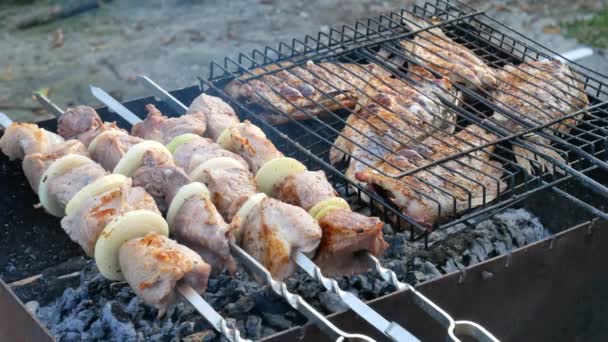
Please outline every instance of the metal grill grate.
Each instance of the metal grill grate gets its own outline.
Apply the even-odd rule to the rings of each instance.
[[[427,226],[403,213],[377,191],[370,191],[346,175],[348,163],[331,164],[328,159],[338,137],[372,156],[366,160],[341,149],[352,158],[381,173],[376,163],[383,161],[394,168],[393,158],[398,158],[397,149],[428,148],[429,142],[448,151],[438,157],[429,157],[410,168],[392,175],[396,178],[422,184],[412,190],[417,196],[434,205],[441,220],[433,223],[434,229],[441,229],[460,223],[472,224],[514,204],[537,191],[550,187],[587,209],[606,217],[603,213],[560,190],[558,185],[573,177],[592,190],[608,197],[608,189],[587,176],[588,172],[597,168],[608,169],[605,159],[608,104],[600,102],[607,98],[605,77],[576,64],[570,65],[590,98],[591,107],[572,106],[571,93],[530,75],[532,82],[551,88],[558,104],[567,103],[566,108],[539,108],[540,120],[528,120],[513,108],[496,102],[496,86],[472,90],[460,84],[454,85],[466,98],[461,102],[455,95],[434,97],[432,103],[443,112],[458,116],[454,132],[441,131],[446,118],[434,113],[433,123],[421,127],[400,115],[399,128],[379,115],[369,114],[361,97],[370,98],[373,105],[393,115],[398,115],[370,95],[373,83],[405,96],[398,86],[407,86],[422,95],[419,78],[429,71],[438,77],[442,69],[421,56],[404,50],[398,42],[406,40],[419,48],[432,47],[438,37],[432,29],[437,27],[454,41],[465,46],[488,64],[496,68],[552,56],[553,52],[529,40],[480,12],[461,4],[457,7],[451,3],[440,0],[436,3],[392,13],[302,39],[239,55],[237,59],[226,58],[222,64],[212,63],[209,80],[202,80],[203,91],[221,96],[236,108],[241,116],[267,128],[270,137],[285,154],[305,162],[310,169],[324,169],[337,190],[359,204],[359,209],[368,208],[396,226],[410,226],[413,239],[427,236]],[[270,77],[279,73],[292,79],[292,83],[306,83],[324,98],[306,96],[305,102],[295,103]],[[265,87],[265,95],[257,91],[246,101],[228,95],[224,89],[230,81],[243,85],[254,80]],[[348,121],[349,117],[358,119],[370,127],[390,129],[392,134],[385,134],[395,146],[388,148],[355,125]],[[377,77],[368,67],[370,62],[393,74],[390,81]],[[440,23],[426,22],[429,27],[421,28],[412,18],[427,18],[431,16],[442,19]],[[492,113],[499,113],[518,125],[508,127],[492,118]],[[527,172],[517,163],[516,157],[537,166],[534,174]],[[276,127],[265,120],[268,113],[288,123]],[[298,112],[302,121],[295,121],[284,108]],[[348,85],[349,92],[339,88],[331,78]],[[532,136],[545,138],[532,146],[528,139]],[[347,109],[337,98],[357,104]],[[515,89],[534,99],[525,88]],[[549,167],[542,171],[539,160]],[[502,29],[517,37],[503,35]],[[345,134],[345,127],[351,130],[352,136]],[[449,199],[440,203],[437,196]],[[558,118],[547,110],[559,112]],[[423,67],[415,70],[404,65]],[[380,147],[369,151],[370,145]],[[514,153],[512,146],[520,147]]]

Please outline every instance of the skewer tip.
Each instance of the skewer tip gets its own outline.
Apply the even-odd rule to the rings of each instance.
[[[13,122],[8,115],[4,114],[5,113],[0,112],[0,126],[5,127],[3,128],[8,128]]]

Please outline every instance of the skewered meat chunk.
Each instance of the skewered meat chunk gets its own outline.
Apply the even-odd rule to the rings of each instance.
[[[243,230],[239,236],[241,240],[236,242],[246,251],[267,268],[275,279],[281,280],[292,274],[296,268],[291,256],[295,249],[311,257],[318,247],[321,237],[321,230],[316,222],[302,209],[271,198],[265,197],[254,207],[244,219]]]
[[[95,244],[100,234],[109,222],[115,217],[129,211],[140,209],[152,211],[156,213],[160,213],[152,197],[141,188],[131,186],[131,181],[129,178],[124,184],[117,188],[103,193],[97,196],[91,197],[81,204],[75,212],[64,217],[61,222],[62,227],[70,237],[70,238],[81,246],[87,255],[92,256],[94,255]]]
[[[202,136],[205,132],[206,128],[206,116],[198,115],[199,116],[188,115],[172,118],[165,116],[151,103],[145,106],[148,114],[145,120],[134,125],[132,128],[131,134],[146,140],[155,140],[167,144],[174,138],[183,134],[190,133]]]
[[[200,119],[206,121],[207,127],[206,133],[208,137],[214,141],[216,141],[220,134],[227,128],[231,127],[240,122],[232,107],[218,97],[211,96],[203,93],[194,100],[186,112],[187,115],[191,115]]]
[[[208,197],[200,195],[193,195],[182,205],[177,214],[172,229],[173,233],[178,240],[186,244],[200,255],[211,265],[214,272],[220,272],[225,268],[232,272],[236,271],[236,264],[230,253],[230,249],[228,242],[231,237],[229,227]]]
[[[283,157],[283,154],[275,147],[273,143],[269,141],[263,131],[257,126],[246,120],[242,123],[229,128],[224,138],[228,140],[224,145],[222,141],[224,137],[220,137],[218,143],[227,149],[239,155],[247,162],[252,173],[256,174],[259,169],[267,162],[273,159]]]
[[[381,220],[376,217],[367,217],[354,212],[349,209],[336,208],[331,210],[321,218],[319,222],[323,235],[315,261],[327,275],[350,275],[363,272],[368,268],[368,262],[362,252],[368,252],[376,256],[382,255],[389,245],[384,241],[382,230],[383,224]],[[337,196],[336,192],[328,181],[323,171],[304,171],[288,176],[274,188],[273,197],[285,202],[302,208],[308,211],[317,204]]]
[[[286,177],[273,189],[273,197],[289,204],[295,205],[308,211],[316,204],[330,198],[337,197],[337,193],[329,183],[323,171],[309,171],[299,172]]]
[[[174,300],[175,294],[174,288],[179,282],[191,286],[198,294],[206,291],[210,268],[196,252],[168,238],[158,234],[150,233],[144,237],[132,239],[124,243],[119,250],[119,262],[125,278],[135,293],[147,303],[156,307],[161,317]]]
[[[71,139],[61,143],[53,145],[47,152],[41,152],[28,154],[24,157],[22,165],[24,173],[35,193],[38,193],[38,189],[41,177],[47,168],[56,160],[69,154],[77,154],[89,157],[88,156],[88,152],[85,146],[80,141]]]
[[[201,137],[196,137],[176,148],[173,154],[173,158],[176,165],[184,169],[187,173],[191,172],[203,163],[217,157],[228,157],[240,162],[243,166],[247,167],[247,162],[238,155],[223,148],[209,139]]]
[[[489,119],[513,133],[521,132],[527,128],[517,121],[533,126],[542,125],[552,120],[560,118],[585,108],[590,104],[582,83],[574,73],[567,65],[556,61],[530,61],[517,66],[507,65],[502,69],[497,71],[498,87],[494,93],[494,104],[511,114],[512,118],[497,112]],[[533,171],[530,160],[538,160],[541,170],[552,169],[543,159],[527,149],[513,145],[516,158],[519,164],[532,175]],[[549,139],[538,135],[533,135],[526,138],[539,151],[558,160],[564,159],[551,148],[542,146],[547,146],[551,143]],[[550,126],[552,130],[543,130],[545,134],[552,135],[558,132],[567,134],[576,122],[576,118],[569,118]]]
[[[431,163],[442,158],[480,146],[497,138],[497,136],[476,125],[471,125],[454,135],[430,137],[425,140],[423,145],[417,145],[407,149],[403,149],[388,157],[386,161],[375,164],[373,168],[368,168],[356,174],[357,179],[368,184],[368,188],[391,201],[401,209],[403,213],[422,225],[431,226],[441,219],[470,208],[476,207],[493,200],[506,186],[502,179],[502,168],[499,162],[490,160],[490,153],[495,149],[493,145],[468,153],[463,156],[400,178],[399,174]]]
[[[358,112],[350,115],[347,120],[346,126],[336,140],[330,151],[330,162],[334,164],[351,155],[349,166],[345,173],[348,179],[355,181],[355,173],[362,171],[366,164],[371,165],[379,160],[388,152],[394,151],[404,146],[409,146],[437,131],[450,133],[454,131],[457,115],[443,107],[436,94],[458,101],[459,95],[457,91],[446,78],[437,79],[427,71],[419,67],[411,67],[410,80],[386,78],[376,78],[371,80],[361,96],[362,109]]]
[[[497,82],[494,69],[489,66],[479,57],[464,46],[456,43],[444,34],[440,28],[434,27],[417,33],[413,40],[409,39],[402,40],[400,43],[406,53],[410,55],[421,64],[449,78],[452,82],[467,85],[472,85],[477,88],[487,88],[496,86]],[[413,30],[423,29],[434,24],[433,22],[429,23],[416,18],[412,18],[415,23]]]
[[[359,274],[368,270],[368,258],[362,252],[368,252],[376,256],[382,255],[388,246],[383,237],[382,229],[384,225],[378,217],[369,217],[353,212],[348,209],[335,209],[330,211],[319,221],[323,234],[314,262],[322,269],[324,274],[331,276]]]
[[[48,188],[50,192],[64,208],[67,204],[78,191],[94,181],[106,175],[108,173],[100,165],[92,161],[91,162],[75,167],[60,175],[56,176],[49,180]]]
[[[143,141],[141,138],[132,136],[120,131],[108,131],[96,137],[95,141],[88,147],[92,158],[103,166],[106,170],[113,170],[122,158],[128,151],[133,146]]]
[[[45,153],[51,149],[55,145],[64,141],[61,137],[56,134],[40,128],[36,124],[22,123],[14,123],[5,130],[3,135],[0,139],[0,149],[10,160],[19,159],[23,159],[26,155],[34,153]]]
[[[97,113],[93,108],[86,106],[77,106],[73,107],[68,107],[62,115],[58,119],[57,123],[58,127],[57,132],[66,139],[76,139],[81,141],[84,145],[88,147],[92,140],[98,135],[106,131],[113,130],[124,132],[126,132],[118,127],[115,123],[103,122]]]
[[[169,205],[179,189],[190,182],[190,180],[186,173],[181,168],[171,165],[164,165],[149,165],[139,167],[131,176],[134,186],[142,187],[153,197],[158,206],[161,211],[166,211]]]
[[[250,172],[241,168],[228,168],[226,169],[208,169],[204,170],[201,177],[196,180],[205,184],[209,190],[212,201],[225,219],[230,223],[237,211],[247,199],[258,192],[256,184]]]
[[[364,89],[367,80],[375,76],[387,77],[391,75],[378,65],[374,64],[363,65],[347,63],[310,63],[294,67],[289,61],[249,70],[254,75],[265,75],[259,78],[246,80],[253,75],[248,73],[228,84],[224,90],[233,97],[245,99],[261,106],[268,111],[264,114],[271,123],[280,124],[288,122],[289,118],[276,111],[286,113],[295,120],[306,120],[326,112],[346,108],[353,109],[356,105],[355,101],[359,93],[359,89]]]

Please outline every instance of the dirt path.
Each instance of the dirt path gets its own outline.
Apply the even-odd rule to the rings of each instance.
[[[136,74],[145,73],[169,88],[175,88],[196,83],[196,76],[205,75],[211,60],[219,60],[224,56],[235,56],[238,51],[250,51],[255,48],[326,29],[330,26],[353,22],[355,18],[367,17],[409,5],[415,0],[360,1],[316,0],[312,1],[246,0],[223,1],[219,0],[167,0],[141,1],[115,1],[99,9],[50,24],[20,31],[12,30],[11,25],[16,15],[32,10],[34,5],[18,7],[0,6],[0,52],[0,108],[17,120],[40,120],[47,115],[27,108],[37,106],[30,96],[33,91],[47,87],[52,98],[62,106],[77,103],[96,104],[88,89],[89,83],[101,86],[121,98],[133,98],[147,93],[133,81]],[[509,24],[530,33],[531,37],[549,45],[559,51],[565,51],[577,45],[575,41],[565,39],[559,34],[543,34],[543,28],[561,15],[550,11],[495,1],[489,8],[490,13],[506,19]],[[599,71],[608,70],[606,58],[597,56],[584,63]],[[63,38],[62,47],[52,47],[58,43],[59,29]],[[21,110],[3,108],[7,107],[26,107]]]

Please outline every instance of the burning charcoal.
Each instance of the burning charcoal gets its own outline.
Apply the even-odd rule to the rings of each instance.
[[[441,272],[431,263],[427,261],[426,260],[423,264],[423,269],[426,274],[428,274],[430,279],[441,276]]]
[[[245,324],[245,329],[247,330],[247,334],[252,338],[260,338],[262,335],[262,319],[259,317],[254,315],[250,315],[252,316],[247,317],[247,321]]]
[[[67,332],[69,333],[65,334],[63,340],[62,338],[62,342],[77,342],[81,341],[81,334],[76,332]]]
[[[343,311],[349,308],[343,303],[338,295],[330,292],[323,292],[319,294],[320,303],[327,312],[333,313]]]
[[[177,328],[176,335],[181,336],[187,336],[193,333],[194,331],[194,323],[190,322],[182,322]]]
[[[255,304],[254,299],[244,296],[237,301],[238,302],[228,304],[226,307],[227,312],[232,316],[241,316],[245,315],[254,308]]]
[[[216,340],[217,336],[215,332],[212,330],[206,330],[201,332],[193,334],[188,336],[183,339],[183,342],[209,342],[215,340]]]
[[[82,322],[84,327],[87,327],[94,319],[96,315],[93,311],[89,310],[84,310],[77,313],[76,318]]]
[[[101,339],[105,336],[105,332],[104,325],[101,319],[96,320],[91,326],[89,330],[89,333],[93,340],[94,339]]]
[[[128,314],[125,313],[124,310],[118,309],[116,305],[112,305],[108,303],[104,307],[102,313],[102,320],[109,330],[110,335],[111,339],[120,340],[131,340],[135,339],[136,335],[133,325],[128,319]],[[114,313],[118,313],[121,318],[119,319]],[[123,319],[127,319],[126,323]]]
[[[279,330],[284,330],[290,328],[293,324],[284,317],[283,315],[267,313],[263,313],[264,322],[265,320],[270,326]]]

